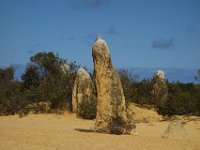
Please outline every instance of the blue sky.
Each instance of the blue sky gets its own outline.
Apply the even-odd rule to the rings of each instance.
[[[182,68],[195,69],[200,68],[200,0],[0,0],[0,65],[19,64],[25,64],[29,62],[29,57],[41,51],[52,51],[59,54],[60,57],[65,58],[70,62],[76,60],[78,64],[91,68],[93,67],[92,56],[92,44],[100,31],[103,37],[107,42],[111,52],[113,64],[116,68],[125,67],[152,68]]]

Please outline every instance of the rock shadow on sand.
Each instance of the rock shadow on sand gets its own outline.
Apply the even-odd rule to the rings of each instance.
[[[90,129],[85,129],[75,128],[74,130],[76,131],[88,133],[90,132],[94,132],[94,130]]]

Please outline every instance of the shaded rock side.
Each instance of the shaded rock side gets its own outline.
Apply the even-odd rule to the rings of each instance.
[[[96,118],[95,127],[94,126],[95,131],[105,133],[124,134],[131,131],[131,127],[132,123],[127,121],[126,113],[125,110],[126,108],[125,103],[125,99],[121,83],[119,77],[112,64],[110,53],[109,49],[106,42],[102,39],[100,38],[99,37],[93,45],[92,50],[93,61],[94,63],[94,68],[95,80],[97,92],[97,114]]]
[[[163,138],[178,139],[187,138],[187,134],[186,131],[183,126],[181,122],[173,121],[168,127],[164,133]]]
[[[74,84],[72,94],[72,112],[78,113],[76,114],[78,115],[80,114],[91,113],[89,112],[87,111],[92,108],[93,109],[95,109],[95,112],[90,112],[93,113],[95,113],[95,116],[92,118],[95,118],[96,114],[96,90],[93,82],[90,75],[82,68],[80,68],[77,73]],[[89,119],[91,118],[87,118],[85,119]],[[89,114],[91,115],[93,114]]]

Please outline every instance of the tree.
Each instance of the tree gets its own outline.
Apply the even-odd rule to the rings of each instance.
[[[47,77],[48,74],[56,74],[59,70],[60,72],[60,68],[59,68],[62,62],[62,60],[57,56],[53,54],[55,53],[51,52],[40,52],[35,55],[31,57],[30,56],[30,61],[36,65],[37,65],[40,70],[40,72],[43,77]]]
[[[15,71],[13,67],[11,66],[9,67],[4,69],[0,68],[0,79],[1,83],[3,81],[11,81],[14,77],[14,73]]]
[[[13,67],[9,67],[4,69],[2,68],[0,68],[0,114],[7,114],[7,110],[9,105],[11,105],[10,102],[9,98],[10,98],[11,93],[10,89],[11,87],[11,83],[14,76],[14,71]]]
[[[157,110],[160,114],[169,116],[174,115],[199,115],[200,113],[200,86],[197,84],[189,83],[185,84],[178,82],[174,82],[176,83],[168,83],[168,90],[169,88],[168,97],[169,97],[167,101],[165,101],[163,105],[160,106]]]
[[[21,78],[23,82],[26,89],[28,89],[32,87],[36,87],[39,86],[41,78],[40,75],[39,69],[36,65],[32,64],[30,64],[26,69],[26,70],[24,74],[22,74]]]
[[[133,97],[134,91],[133,92],[134,88],[134,83],[139,80],[137,79],[140,78],[136,75],[132,73],[131,73],[126,69],[122,69],[118,70],[118,73],[122,84],[123,90],[125,96],[126,102],[129,101],[131,101]]]
[[[27,104],[26,100],[24,99],[22,90],[22,86],[21,82],[13,80],[15,71],[13,67],[7,67],[9,68],[1,69],[0,67],[0,115],[9,115],[21,112],[23,113],[27,113],[24,108]]]
[[[134,102],[138,103],[136,104],[145,105],[153,105],[152,99],[151,96],[151,80],[149,79],[143,79],[143,80],[137,83],[135,87]]]
[[[77,72],[78,67],[75,62],[74,62],[67,64],[67,61],[63,59],[59,58],[59,56],[54,54],[53,52],[40,52],[35,55],[31,57],[30,56],[31,65],[28,66],[25,73],[22,75],[22,79],[25,87],[26,87],[26,92],[27,98],[33,102],[34,103],[45,102],[50,103],[50,106],[51,110],[64,109],[67,105],[70,109],[71,108],[71,104],[72,86],[74,81],[76,70]]]

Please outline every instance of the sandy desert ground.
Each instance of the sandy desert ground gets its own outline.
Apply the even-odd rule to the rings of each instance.
[[[13,116],[0,116],[0,150],[35,150],[39,149],[46,150],[133,150],[194,150],[200,150],[200,121],[191,121],[185,124],[184,126],[188,134],[188,139],[167,139],[161,138],[165,130],[170,123],[170,121],[163,121],[161,116],[160,116],[154,111],[134,106],[131,107],[134,109],[136,121],[139,122],[135,125],[137,126],[136,131],[133,131],[132,135],[113,135],[91,132],[95,121],[79,119],[73,114],[67,112],[64,114],[59,115],[55,114],[31,114],[26,117],[20,118],[17,115]],[[177,119],[182,119],[184,118],[179,116]]]

